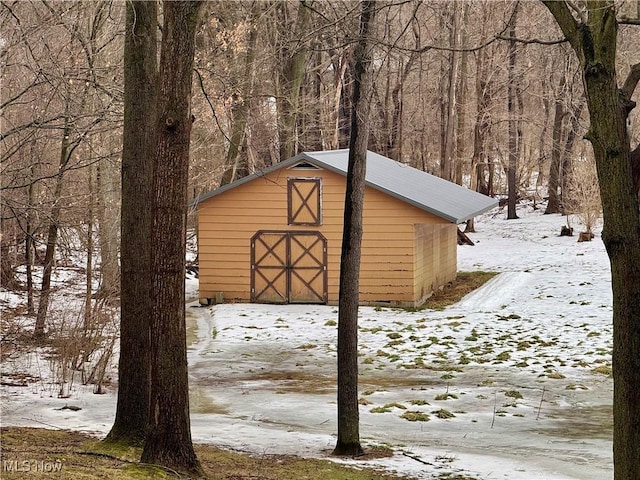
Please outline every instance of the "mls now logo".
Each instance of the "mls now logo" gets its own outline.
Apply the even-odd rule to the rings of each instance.
[[[54,473],[62,471],[62,464],[60,460],[52,461],[45,461],[32,459],[23,461],[13,460],[2,460],[2,472],[10,473],[31,472]]]

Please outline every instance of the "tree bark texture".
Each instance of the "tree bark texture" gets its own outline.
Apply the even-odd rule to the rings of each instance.
[[[94,227],[94,208],[93,169],[91,165],[88,170],[88,181],[89,201],[87,211],[87,219],[86,223],[87,229],[86,239],[85,286],[84,324],[83,328],[86,336],[93,323],[92,300],[93,261],[94,241],[93,243]]]
[[[568,123],[568,130],[562,152],[562,158],[560,167],[561,177],[560,187],[561,195],[561,212],[565,214],[565,204],[564,200],[569,191],[569,185],[571,184],[572,180],[574,165],[572,156],[574,148],[576,137],[579,130],[580,119],[584,106],[584,102],[577,105],[572,113],[571,119]]]
[[[486,52],[483,50],[476,54],[476,67],[477,71],[476,80],[476,93],[477,99],[476,114],[474,128],[474,134],[473,151],[471,163],[472,186],[478,192],[488,195],[489,191],[486,178],[485,168],[487,161],[487,140],[490,132],[491,126],[490,120],[491,116],[490,111],[492,100],[492,82],[488,72],[487,64],[488,60]]]
[[[234,99],[231,109],[231,134],[225,162],[226,168],[220,182],[220,186],[231,183],[249,174],[248,157],[247,152],[242,152],[242,146],[246,139],[247,124],[250,113],[251,97],[253,89],[255,50],[258,32],[256,27],[252,27],[249,32],[244,60],[244,77],[238,84],[244,85],[239,93],[240,98]],[[251,23],[256,23],[261,11],[260,2],[255,2],[252,7],[251,14]]]
[[[458,149],[458,142],[457,137],[462,134],[458,129],[459,121],[465,121],[459,119],[460,108],[465,108],[459,105],[461,93],[464,86],[464,75],[463,54],[459,50],[462,43],[464,25],[463,20],[466,7],[460,2],[451,4],[450,19],[451,25],[449,43],[452,49],[448,54],[449,64],[443,66],[443,83],[442,90],[443,96],[441,102],[442,110],[441,143],[441,161],[440,176],[447,180],[455,182],[457,165],[462,159],[457,157]],[[446,100],[444,94],[446,84]]]
[[[153,212],[150,206],[152,196],[153,162],[155,152],[157,56],[156,38],[157,10],[156,2],[133,1],[126,4],[126,27],[124,53],[124,122],[121,176],[122,187],[121,214],[120,337],[120,351],[118,375],[118,395],[115,422],[105,440],[130,444],[142,444],[146,433],[149,393],[149,359],[151,308],[153,298],[151,268],[151,237]]]
[[[26,222],[25,229],[25,254],[26,272],[27,294],[27,303],[28,315],[35,315],[34,296],[33,270],[35,245],[34,236],[35,231],[32,218],[33,214],[31,210],[32,206],[35,205],[35,187],[32,181],[28,188],[28,203],[29,209],[25,217]],[[33,163],[30,168],[31,178],[35,177],[36,166]]]
[[[553,126],[552,133],[552,146],[548,180],[548,200],[545,214],[554,214],[560,212],[560,198],[558,192],[560,180],[561,148],[561,143],[563,128],[563,121],[565,114],[561,93],[564,89],[566,81],[564,73],[561,75],[554,104],[555,105]]]
[[[13,263],[11,259],[10,249],[8,243],[0,243],[0,286],[9,290],[16,290],[20,289],[20,284],[16,276]]]
[[[190,429],[184,293],[186,242],[186,222],[188,191],[189,146],[192,121],[190,104],[196,33],[198,25],[198,15],[203,3],[198,1],[173,2],[165,1],[163,5],[164,15],[158,96],[157,141],[154,169],[152,251],[151,257],[154,300],[152,308],[151,333],[151,374],[148,430],[141,460],[146,463],[160,464],[178,471],[198,476],[203,474],[193,448]]]
[[[98,202],[97,206],[98,214],[98,230],[101,260],[100,265],[101,281],[97,296],[101,298],[109,298],[117,295],[119,289],[118,241],[118,218],[117,211],[111,207],[117,203],[117,171],[109,158],[99,160],[97,168],[97,178]]]
[[[463,179],[463,170],[465,155],[465,147],[467,143],[467,139],[465,135],[466,117],[468,108],[466,99],[468,71],[468,52],[461,52],[460,67],[460,73],[457,86],[458,96],[456,107],[457,114],[456,139],[456,159],[454,172],[455,174],[454,179],[456,184],[462,185]],[[466,44],[466,25],[468,24],[469,8],[469,4],[465,3],[461,6],[462,10],[462,21],[460,27],[458,46],[461,47]]]
[[[590,127],[586,136],[593,146],[602,203],[604,224],[602,238],[610,259],[613,297],[613,333],[614,427],[613,450],[615,480],[636,480],[640,471],[640,360],[640,229],[639,204],[632,173],[630,139],[626,124],[629,112],[636,105],[630,100],[639,80],[629,78],[622,89],[618,87],[615,64],[618,26],[614,4],[606,1],[593,1],[588,3],[588,23],[583,23],[575,19],[565,2],[544,1],[547,7],[553,15],[574,49],[581,64],[590,119]]]
[[[45,335],[45,327],[49,304],[51,284],[51,279],[55,258],[55,254],[58,238],[58,233],[61,210],[60,201],[62,193],[64,176],[65,171],[73,150],[70,144],[69,138],[72,128],[68,115],[66,115],[61,143],[60,158],[58,173],[56,176],[56,181],[54,195],[55,202],[50,215],[50,223],[48,229],[43,274],[41,284],[40,294],[34,332],[34,337],[42,339]]]
[[[369,115],[371,82],[370,74],[371,52],[370,37],[375,15],[375,1],[364,1],[362,5],[360,24],[360,35],[354,51],[354,80],[352,102],[351,131],[345,202],[343,234],[340,271],[338,337],[337,350],[337,372],[338,436],[333,455],[359,455],[363,453],[359,436],[358,385],[358,330],[359,280],[362,236],[363,232],[362,219],[364,203],[367,145],[369,134],[368,119]]]
[[[507,94],[509,121],[508,124],[508,144],[509,150],[507,176],[508,189],[507,210],[507,219],[514,219],[518,218],[516,210],[517,196],[517,172],[519,145],[518,144],[518,121],[516,117],[517,88],[515,71],[516,65],[516,44],[515,40],[510,40],[508,47],[508,90]],[[519,3],[515,3],[514,10],[510,20],[509,31],[510,38],[515,38],[516,29],[515,28]]]
[[[278,132],[280,148],[280,161],[285,160],[295,155],[298,143],[298,137],[297,126],[300,107],[300,99],[305,71],[305,64],[307,56],[307,47],[298,42],[292,46],[287,44],[289,31],[280,33],[284,39],[280,47],[280,64],[281,68],[278,73],[280,94],[278,100]],[[295,26],[284,20],[287,16],[286,11],[290,6],[285,2],[276,2],[276,8],[280,9],[281,24],[287,29],[291,28],[296,33],[295,38],[301,38],[303,32],[307,31],[310,18],[310,10],[303,0],[298,6]]]

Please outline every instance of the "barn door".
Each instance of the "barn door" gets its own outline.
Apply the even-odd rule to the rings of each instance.
[[[286,278],[287,270],[287,237],[285,233],[279,232],[259,232],[251,239],[251,301],[265,303],[287,303],[287,282]]]
[[[263,231],[255,234],[251,243],[251,301],[258,303],[327,303],[327,258],[326,239],[319,232]]]

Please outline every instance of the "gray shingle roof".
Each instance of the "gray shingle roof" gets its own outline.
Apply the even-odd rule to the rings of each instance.
[[[498,204],[497,200],[383,156],[369,151],[367,155],[366,178],[367,185],[453,223],[461,223],[489,210]],[[296,156],[234,182],[204,194],[192,201],[193,206],[205,200],[278,169],[291,166],[301,161],[305,161],[321,168],[325,168],[346,176],[348,167],[348,149],[300,153]]]

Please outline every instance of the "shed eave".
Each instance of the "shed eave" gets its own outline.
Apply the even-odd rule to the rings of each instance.
[[[269,167],[201,195],[189,202],[189,206],[193,208],[207,200],[234,188],[257,179],[277,170],[289,167],[301,161],[305,161],[318,167],[323,168],[343,176],[347,176],[348,164],[348,148],[339,150],[328,150],[313,152],[302,152],[282,162],[277,163]],[[364,180],[366,185],[449,222],[457,224],[464,222],[493,208],[498,205],[498,201],[470,190],[464,194],[466,199],[462,205],[453,206],[447,213],[440,208],[435,208],[418,198],[412,198],[383,185],[384,181],[373,181],[369,178]],[[367,163],[371,157],[371,160],[377,162],[384,159],[399,165],[405,166],[386,157],[367,151]],[[444,193],[453,194],[457,188],[467,190],[467,188],[453,184],[446,188]],[[434,202],[444,207],[442,200]],[[472,204],[480,202],[480,209]],[[378,172],[374,177],[380,177],[379,167]],[[445,181],[436,177],[434,179]],[[327,162],[322,158],[327,157]],[[346,153],[347,159],[343,158]],[[474,194],[478,198],[473,198]],[[369,172],[367,168],[367,177]]]
[[[303,152],[295,156],[282,162],[277,163],[271,166],[253,173],[228,184],[211,190],[197,197],[189,202],[189,207],[197,207],[200,203],[234,188],[264,176],[272,172],[293,165],[301,160],[305,160],[314,163],[316,163],[313,158]]]

